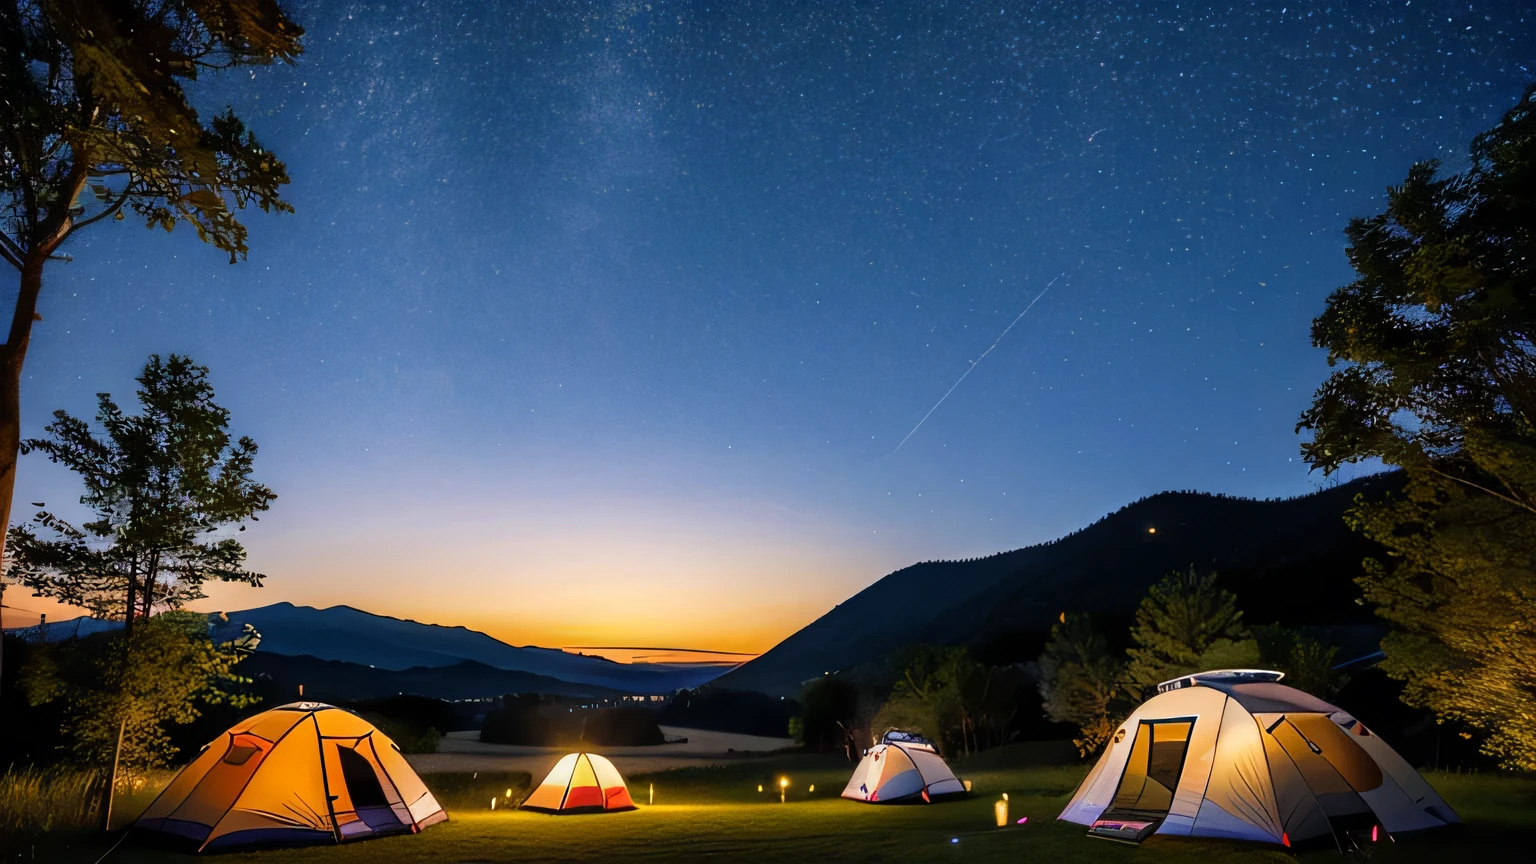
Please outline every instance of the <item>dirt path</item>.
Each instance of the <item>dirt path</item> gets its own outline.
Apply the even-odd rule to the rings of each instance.
[[[622,774],[637,774],[682,767],[706,766],[739,760],[794,746],[793,739],[764,737],[662,726],[662,731],[669,737],[686,737],[687,742],[643,747],[594,747],[589,750],[610,758]],[[568,749],[489,744],[477,740],[478,732],[450,732],[443,740],[437,753],[408,755],[408,760],[418,773],[468,773],[486,771],[528,771],[537,781]]]

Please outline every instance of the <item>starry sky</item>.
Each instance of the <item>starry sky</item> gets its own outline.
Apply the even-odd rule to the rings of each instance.
[[[251,257],[234,267],[184,229],[167,236],[127,222],[98,224],[70,241],[74,262],[51,264],[25,377],[23,434],[37,434],[54,408],[89,414],[98,390],[125,397],[149,352],[182,352],[209,366],[235,429],[261,443],[257,475],[281,497],[244,537],[267,588],[218,590],[201,608],[345,603],[385,614],[475,627],[517,644],[674,646],[760,652],[892,569],[920,560],[977,556],[1055,538],[1149,493],[1182,488],[1258,497],[1302,495],[1322,482],[1299,461],[1294,423],[1327,369],[1307,330],[1330,290],[1350,280],[1341,231],[1350,216],[1374,214],[1415,159],[1462,165],[1467,142],[1511,107],[1536,67],[1536,12],[1519,2],[1008,3],[306,1],[288,5],[310,34],[301,62],[198,82],[199,104],[232,104],[290,168],[295,216],[250,215]],[[34,456],[23,459],[16,500],[61,506],[79,494],[70,476]],[[14,605],[64,618],[65,610],[12,594]],[[970,372],[898,450],[897,446],[969,368]]]

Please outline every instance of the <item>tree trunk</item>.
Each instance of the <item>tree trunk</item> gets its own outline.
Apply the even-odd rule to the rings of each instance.
[[[136,551],[132,556],[126,593],[124,638],[126,639],[132,635],[135,614],[137,606],[138,555]]]
[[[0,562],[4,561],[20,443],[20,380],[33,322],[36,318],[36,301],[41,288],[43,267],[50,251],[37,250],[26,259],[22,270],[16,304],[7,341],[0,349],[0,530]]]

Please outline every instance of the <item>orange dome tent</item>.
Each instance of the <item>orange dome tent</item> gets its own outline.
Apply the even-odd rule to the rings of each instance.
[[[561,758],[543,781],[520,806],[524,809],[537,810],[557,814],[577,812],[628,810],[635,808],[622,777],[610,761],[600,755],[584,753],[572,753]]]
[[[249,846],[339,842],[414,831],[447,819],[447,815],[390,739],[358,715],[320,703],[298,702],[263,712],[236,725],[208,746],[174,778],[137,821],[135,827],[192,842],[200,852]]]

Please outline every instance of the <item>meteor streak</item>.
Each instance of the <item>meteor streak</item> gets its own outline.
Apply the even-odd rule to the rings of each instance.
[[[1053,279],[1002,332],[987,350],[975,360],[970,365],[960,377],[889,454],[885,458],[895,455],[937,409],[954,391],[987,355],[993,351],[1008,333],[1036,304],[1065,273],[1064,272]]]

